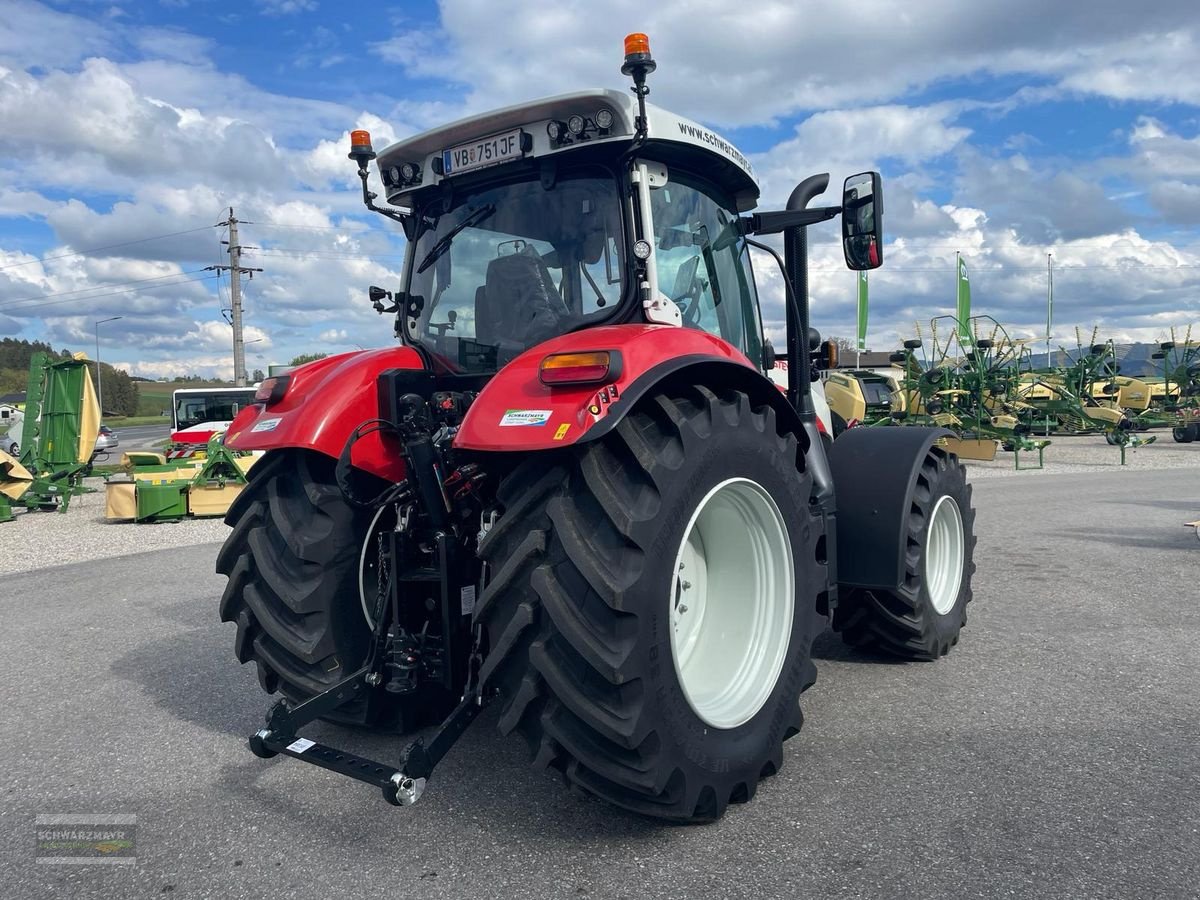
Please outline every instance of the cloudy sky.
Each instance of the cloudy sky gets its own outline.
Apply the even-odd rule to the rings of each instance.
[[[955,251],[966,257],[977,312],[993,314],[1023,337],[1044,334],[1047,254],[1054,259],[1056,340],[1073,346],[1075,325],[1121,340],[1158,338],[1200,320],[1200,12],[1194,1],[908,2],[645,0],[412,0],[364,4],[315,0],[48,0],[0,0],[0,333],[89,350],[98,318],[124,317],[101,327],[105,358],[141,375],[232,374],[227,282],[204,268],[226,261],[219,223],[233,205],[247,250],[243,265],[262,267],[246,290],[247,360],[251,370],[302,353],[387,345],[392,325],[370,311],[364,288],[398,281],[403,242],[388,221],[364,213],[345,151],[349,129],[368,127],[379,145],[468,113],[585,86],[620,87],[621,37],[630,30],[648,31],[660,67],[652,78],[652,101],[718,129],[751,157],[762,180],[764,206],[781,204],[797,181],[815,172],[883,171],[887,199],[885,268],[871,274],[871,347],[889,350],[920,321],[953,308]],[[853,334],[854,283],[827,228],[812,235],[814,321],[827,333]],[[782,316],[780,281],[760,259],[765,318],[775,332]]]

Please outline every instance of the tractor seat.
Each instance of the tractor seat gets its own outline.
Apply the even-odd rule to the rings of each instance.
[[[480,343],[499,346],[517,344],[525,348],[561,332],[560,321],[568,315],[551,274],[535,251],[528,251],[499,257],[489,262],[484,285],[476,291],[476,338]]]

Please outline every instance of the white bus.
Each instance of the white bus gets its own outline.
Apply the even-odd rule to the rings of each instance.
[[[252,402],[256,389],[252,387],[181,388],[173,392],[172,410],[173,414],[172,441],[177,444],[205,444],[215,434],[226,430],[239,411]]]

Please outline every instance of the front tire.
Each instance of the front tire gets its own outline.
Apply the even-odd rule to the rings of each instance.
[[[1180,443],[1190,443],[1196,441],[1198,428],[1195,424],[1186,426],[1177,426],[1172,429],[1172,435],[1175,442]]]
[[[976,540],[973,533],[974,513],[966,470],[955,455],[935,446],[927,451],[913,489],[907,521],[904,583],[893,591],[847,587],[840,589],[833,625],[848,645],[911,660],[933,660],[946,654],[956,644],[967,619],[966,608],[972,598],[973,552]]]
[[[795,435],[778,432],[774,411],[738,392],[693,387],[654,395],[634,409],[608,437],[551,457],[534,457],[517,468],[498,489],[505,512],[478,549],[491,574],[476,611],[490,647],[480,678],[502,694],[501,732],[520,732],[530,744],[535,767],[558,769],[572,785],[630,811],[679,822],[705,822],[721,817],[728,803],[749,801],[761,779],[782,766],[782,743],[802,726],[798,695],[816,679],[809,649],[824,623],[816,604],[825,579],[819,521],[809,509],[810,484]],[[693,597],[703,609],[691,609],[727,633],[682,622]],[[778,598],[786,569],[785,602],[754,602],[755,595]],[[763,639],[738,639],[738,627]]]

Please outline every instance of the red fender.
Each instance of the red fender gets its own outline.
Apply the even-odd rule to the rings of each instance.
[[[662,364],[689,359],[698,361],[709,360],[737,364],[754,371],[754,367],[742,353],[723,339],[696,329],[644,324],[627,324],[592,328],[553,338],[529,350],[507,365],[485,385],[468,411],[453,445],[457,448],[486,451],[528,451],[552,449],[578,442],[588,431],[602,424],[616,400],[639,378]],[[539,379],[539,366],[544,357],[552,353],[592,350],[618,351],[621,358],[620,372],[611,381],[597,385],[546,387]]]
[[[289,447],[313,449],[337,459],[352,431],[364,422],[379,416],[376,381],[382,371],[394,368],[423,369],[421,358],[413,348],[395,347],[386,349],[346,353],[321,359],[293,370],[284,397],[266,409],[259,403],[241,410],[229,428],[225,445],[240,450],[266,450]],[[393,438],[372,434],[358,441],[353,448],[351,461],[357,467],[393,482],[403,479],[405,471],[399,448]]]

